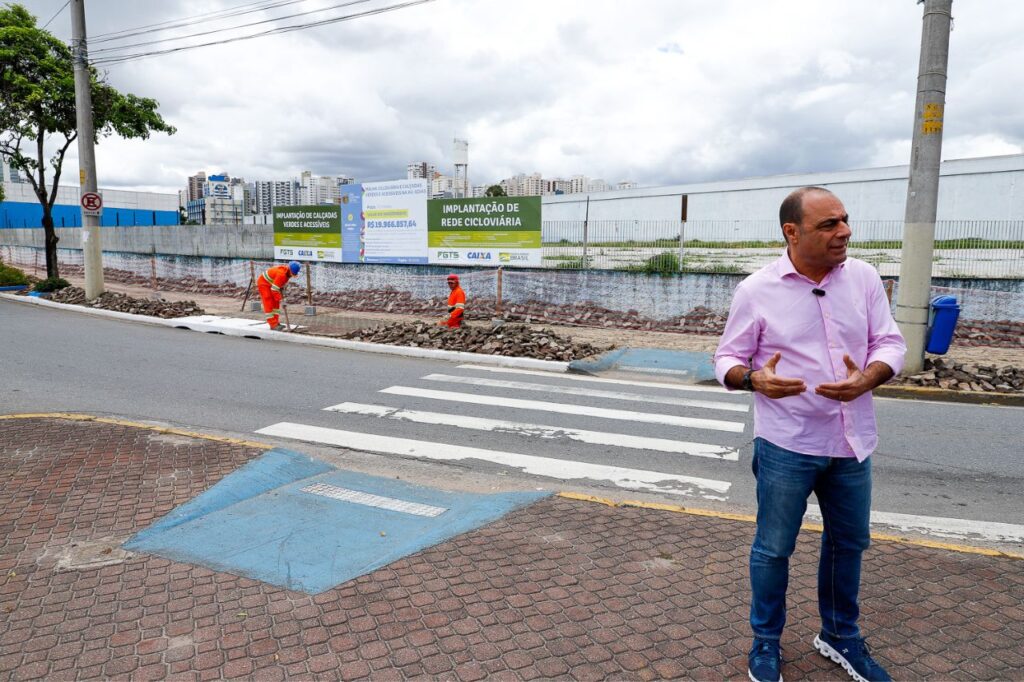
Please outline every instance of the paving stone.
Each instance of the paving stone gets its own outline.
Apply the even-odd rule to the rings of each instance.
[[[152,438],[154,432],[111,424],[51,419],[0,420],[0,675],[5,679],[77,678],[194,679],[376,678],[437,677],[443,679],[743,679],[749,642],[746,561],[753,529],[748,523],[633,508],[612,508],[553,497],[317,596],[291,592],[251,580],[143,554],[97,569],[57,573],[52,557],[64,547],[112,536],[128,537],[260,454],[262,450],[208,440],[177,438],[173,444]],[[876,653],[897,679],[1016,679],[1022,666],[1024,574],[1018,561],[878,541],[865,555],[862,624]],[[801,534],[792,564],[789,622],[783,643],[786,678],[841,679],[838,668],[812,651],[809,643],[818,629],[815,579],[818,534]],[[667,570],[653,560],[666,554],[673,559]]]

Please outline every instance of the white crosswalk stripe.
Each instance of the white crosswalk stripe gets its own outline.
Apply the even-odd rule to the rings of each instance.
[[[452,383],[482,390],[484,394],[395,385],[381,389],[378,394],[393,398],[383,403],[342,402],[322,409],[346,420],[348,428],[281,422],[261,429],[256,433],[389,455],[446,461],[478,460],[518,469],[528,474],[566,481],[589,480],[632,490],[726,501],[732,483],[716,474],[720,472],[731,478],[736,469],[730,468],[739,458],[737,436],[745,431],[745,414],[750,402],[698,399],[668,392],[697,389],[705,393],[722,393],[722,389],[599,377],[547,373],[534,370],[468,365],[458,369],[547,378],[546,382],[435,373],[419,377],[423,381]],[[599,407],[585,403],[596,399],[623,400],[632,404],[671,405],[670,413]],[[400,435],[433,427],[450,427],[439,440],[389,436],[397,427],[384,425],[384,420],[422,426],[400,427]],[[465,431],[485,432],[490,441],[529,443],[527,452],[515,452],[515,445],[491,449],[462,444],[482,437],[459,433]],[[619,448],[649,453],[650,460],[659,462],[658,471],[615,465],[625,457],[638,462],[635,454],[616,455]],[[674,438],[673,427],[731,434],[703,442]],[[520,399],[505,394],[520,390],[552,393],[566,397],[566,402]],[[453,406],[451,411],[414,409],[401,399],[423,399]],[[531,411],[550,415],[541,422],[503,418],[510,410]],[[604,420],[620,426],[595,431],[575,427],[579,418]],[[733,420],[689,416],[697,411],[717,410],[741,417]],[[535,442],[561,440],[556,451]],[[354,430],[350,425],[360,417],[374,418],[372,424],[363,419]],[[474,416],[473,409],[483,410],[487,416]],[[603,449],[582,448],[572,441]],[[690,475],[687,468],[695,468],[701,475]],[[559,457],[542,456],[551,451],[558,452]],[[665,454],[683,456],[665,460]],[[381,420],[380,429],[371,426]]]
[[[974,541],[979,540],[991,542],[1018,544],[1024,543],[1024,525],[940,517],[921,516],[871,510],[871,524],[892,527],[904,532],[916,532],[951,539]],[[822,522],[820,506],[808,504],[805,517],[812,522]]]
[[[572,374],[558,374],[557,378],[571,381],[615,385],[624,385],[655,389],[665,389],[690,392],[697,392],[727,394],[736,394],[719,386],[708,386],[646,381],[634,381],[619,379]],[[466,364],[457,366],[461,369],[466,369],[478,371],[546,377],[551,378],[553,373],[549,371],[532,370],[504,367]]]
[[[707,499],[724,500],[731,484],[726,481],[550,458],[427,441],[422,441],[284,422],[257,430],[259,434],[343,447],[356,450],[448,461],[472,459],[491,462],[519,469],[526,473],[561,480],[587,479],[610,482],[619,487],[675,495],[697,496]]]
[[[537,392],[541,392],[639,402],[699,408],[723,411],[748,412],[750,407],[746,404],[732,402],[700,400],[670,396],[655,396],[643,394],[536,383],[500,380],[472,377],[465,377],[440,374],[431,374],[423,377],[424,380],[478,386]]]
[[[395,420],[487,431],[496,431],[543,438],[567,438],[591,444],[623,447],[672,453],[732,461],[738,461],[737,449],[717,445],[614,433],[610,433],[452,414],[412,410],[383,406],[344,402],[324,409],[329,411],[378,417]]]
[[[519,409],[536,410],[575,415],[695,428],[740,433],[744,430],[744,422],[738,422],[686,417],[673,415],[594,407],[542,401],[526,400],[502,397],[443,391],[402,386],[393,386],[382,390],[381,393],[406,396]]]

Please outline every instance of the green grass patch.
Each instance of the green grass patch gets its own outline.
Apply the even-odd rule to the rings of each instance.
[[[734,264],[721,263],[691,264],[688,261],[684,263],[683,272],[692,273],[736,274],[746,272],[741,266]]]
[[[58,277],[43,279],[34,285],[33,290],[39,292],[50,292],[59,290],[70,286],[70,283],[65,279]]]
[[[29,283],[27,276],[19,269],[1,264],[0,262],[0,286],[8,286],[25,285]]]
[[[680,269],[680,262],[677,254],[673,252],[663,252],[647,259],[643,263],[625,267],[625,271],[664,275],[679,273]]]
[[[567,256],[565,257],[561,257],[555,266],[556,269],[585,269],[586,267],[583,256]]]

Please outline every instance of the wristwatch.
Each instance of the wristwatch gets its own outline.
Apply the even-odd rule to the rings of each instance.
[[[743,373],[741,384],[741,389],[753,392],[754,389],[751,377],[754,371],[755,370],[749,369]]]

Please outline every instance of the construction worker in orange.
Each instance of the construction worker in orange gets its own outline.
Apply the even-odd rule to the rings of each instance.
[[[300,272],[301,266],[298,261],[292,261],[285,265],[277,265],[271,267],[260,275],[257,281],[257,286],[262,302],[263,309],[266,314],[266,318],[271,330],[280,331],[285,329],[285,325],[280,324],[280,315],[284,288],[291,278],[295,276]]]
[[[447,281],[450,291],[448,299],[448,317],[441,320],[438,324],[452,328],[461,327],[465,308],[466,295],[460,285],[459,278],[456,274],[451,274],[447,276]]]

